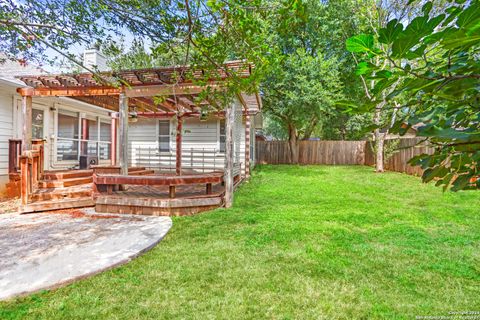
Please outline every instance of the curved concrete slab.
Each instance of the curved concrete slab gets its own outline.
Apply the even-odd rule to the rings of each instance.
[[[171,218],[167,217],[128,215],[96,214],[93,209],[70,210],[60,213],[46,213],[22,215],[14,214],[0,215],[0,299],[5,299],[44,289],[53,288],[125,263],[155,246],[166,234],[173,224]]]

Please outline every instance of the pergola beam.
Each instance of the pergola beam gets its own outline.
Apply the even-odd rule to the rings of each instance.
[[[51,96],[68,97],[98,96],[106,96],[119,95],[122,90],[118,88],[97,86],[93,87],[64,87],[48,88],[44,87],[34,88],[21,88],[17,89],[17,92],[22,95],[27,95],[35,97],[47,97]]]
[[[127,97],[149,97],[153,96],[174,95],[197,94],[203,91],[209,87],[214,89],[217,88],[221,88],[219,84],[215,83],[211,83],[204,86],[200,86],[191,84],[163,85],[155,85],[135,86],[125,89],[125,93]]]

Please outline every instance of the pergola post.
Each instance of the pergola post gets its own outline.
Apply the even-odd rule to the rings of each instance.
[[[118,114],[113,112],[111,114],[111,165],[113,166],[117,165],[117,122]]]
[[[120,173],[123,175],[128,175],[128,99],[124,93],[120,93],[119,98],[119,144],[120,148],[119,152],[120,158],[119,156]]]
[[[182,116],[178,116],[177,118],[176,135],[176,175],[181,175],[182,173],[182,134],[183,120]]]
[[[234,109],[230,103],[225,110],[225,131],[226,137],[225,168],[224,180],[225,188],[225,207],[230,208],[233,203],[233,186],[234,182],[233,171],[234,153],[233,134],[233,130],[235,118]]]
[[[82,140],[80,146],[81,154],[79,155],[87,155],[88,153],[88,142],[85,141],[89,139],[89,132],[88,119],[82,118],[82,125],[81,123],[82,129],[81,138],[83,141]]]
[[[28,150],[31,150],[32,144],[32,96],[28,95],[22,95],[22,115],[23,119],[22,136],[22,153]]]
[[[245,117],[245,177],[247,180],[250,176],[250,154],[251,134],[251,122],[250,115],[247,110]]]

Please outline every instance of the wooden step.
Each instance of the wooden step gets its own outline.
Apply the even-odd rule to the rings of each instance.
[[[137,172],[140,171],[144,171],[147,169],[144,167],[130,167],[129,169],[128,167],[128,172],[131,173]]]
[[[19,207],[19,213],[29,213],[46,211],[64,209],[87,207],[93,206],[94,204],[92,197],[83,197],[81,198],[68,199],[49,201],[42,201],[30,203],[24,206]]]
[[[69,198],[71,199],[76,198],[88,197],[92,195],[92,190],[91,186],[81,186],[79,187],[57,188],[53,188],[37,189],[34,193],[30,195],[30,202],[53,200],[59,200]]]
[[[66,171],[48,171],[44,172],[43,180],[58,180],[69,179],[87,177],[91,177],[93,174],[93,170],[70,170]]]
[[[83,177],[67,179],[59,180],[42,180],[38,182],[39,189],[40,188],[58,188],[67,187],[91,183],[93,182],[93,177],[91,176],[86,176],[88,177]]]
[[[132,171],[134,172],[129,171],[129,174],[132,175],[150,175],[155,173],[154,170],[139,170],[137,171]]]

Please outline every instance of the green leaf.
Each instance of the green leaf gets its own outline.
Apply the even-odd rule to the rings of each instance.
[[[461,32],[458,32],[456,37],[453,37],[442,42],[443,46],[447,49],[453,49],[461,47],[470,47],[476,45],[480,42],[480,35],[475,35],[469,36],[465,35],[461,35]]]
[[[417,17],[406,27],[404,31],[400,33],[397,40],[393,42],[392,47],[392,56],[398,58],[403,58],[410,50],[412,48],[418,44],[422,38],[431,35],[434,29],[440,22],[444,20],[445,16],[446,15],[442,14],[429,20],[427,16],[423,16]]]
[[[383,78],[387,79],[391,77],[392,76],[392,72],[387,70],[381,70],[375,73],[375,77],[379,78]]]
[[[388,23],[386,27],[379,30],[379,33],[378,40],[380,43],[389,44],[396,40],[398,36],[403,30],[403,26],[400,22],[399,24],[397,19],[394,19],[389,22]]]
[[[463,189],[467,187],[469,183],[472,176],[469,174],[465,174],[457,177],[454,181],[451,190],[455,192]]]
[[[433,6],[432,2],[428,1],[430,2],[425,3],[425,4],[422,8],[422,12],[426,15],[428,15],[430,12]]]
[[[346,40],[346,47],[348,51],[352,52],[356,52],[360,53],[365,52],[373,52],[374,44],[374,39],[373,35],[367,34],[362,34],[350,38]]]
[[[369,70],[370,72],[370,65],[368,62],[362,61],[357,66],[355,73],[357,75],[363,75],[368,73]]]
[[[475,1],[459,15],[456,22],[457,26],[458,26],[465,29],[478,23],[480,19],[480,6],[478,2]]]

